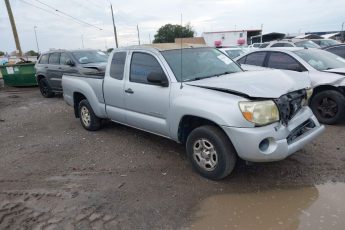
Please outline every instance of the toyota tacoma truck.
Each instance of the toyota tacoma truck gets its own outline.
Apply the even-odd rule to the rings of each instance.
[[[80,119],[82,126],[91,132],[100,128],[102,119],[106,119],[168,138],[186,145],[187,156],[195,170],[206,178],[217,180],[226,177],[233,171],[238,157],[244,160],[254,162],[268,162],[282,160],[299,150],[319,136],[325,128],[319,123],[308,106],[308,99],[312,93],[308,76],[292,71],[274,70],[251,72],[244,72],[241,67],[217,49],[197,46],[172,44],[158,44],[154,45],[128,47],[114,50],[109,57],[104,76],[94,75],[64,74],[62,79],[63,95],[66,102],[74,108],[75,117]]]

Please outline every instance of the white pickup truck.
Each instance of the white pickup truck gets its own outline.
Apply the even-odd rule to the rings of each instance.
[[[180,46],[176,44],[156,44],[158,45],[128,47],[114,50],[108,60],[105,76],[69,74],[63,75],[62,81],[64,100],[74,108],[75,114],[85,129],[94,131],[100,128],[102,119],[107,119],[175,140],[186,145],[187,155],[195,169],[203,176],[210,179],[222,179],[231,173],[238,157],[251,162],[264,162],[282,160],[312,141],[324,130],[307,105],[308,97],[312,94],[308,77],[296,72],[276,70],[253,72],[245,72],[229,58],[214,48],[204,47]]]

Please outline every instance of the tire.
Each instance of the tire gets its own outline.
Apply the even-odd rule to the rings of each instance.
[[[327,90],[318,93],[314,96],[313,97],[311,101],[310,106],[313,112],[319,121],[320,123],[332,125],[337,123],[342,120],[344,116],[345,108],[345,99],[344,95],[337,91],[333,90]]]
[[[39,80],[39,85],[40,91],[43,97],[48,98],[50,98],[54,96],[55,95],[50,86],[49,85],[48,81],[44,78],[43,78]]]
[[[78,108],[79,118],[80,116],[80,121],[82,125],[86,130],[93,131],[100,129],[101,125],[101,119],[96,116],[89,103],[88,100],[84,99],[85,100],[80,101]]]
[[[188,158],[191,163],[196,171],[201,175],[206,178],[213,180],[219,180],[224,178],[230,174],[233,170],[236,164],[237,159],[237,155],[235,150],[232,144],[229,139],[221,129],[217,127],[213,126],[202,126],[193,130],[189,135],[186,143],[186,147]],[[204,156],[201,152],[205,149]],[[209,155],[206,155],[208,151]],[[194,149],[199,149],[195,151]],[[207,160],[203,162],[203,160]],[[207,169],[207,165],[209,166]]]

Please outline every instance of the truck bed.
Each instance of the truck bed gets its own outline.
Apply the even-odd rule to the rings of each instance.
[[[64,74],[62,78],[63,95],[65,100],[69,105],[74,106],[74,94],[77,93],[82,95],[89,100],[89,102],[94,110],[96,115],[101,118],[106,117],[105,107],[105,103],[103,95],[103,83],[104,73],[99,75],[95,74]]]

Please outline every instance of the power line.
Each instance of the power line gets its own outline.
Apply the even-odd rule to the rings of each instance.
[[[35,8],[42,10],[46,12],[57,16],[60,17],[71,20],[71,19],[63,17],[61,15],[46,9],[35,5],[24,0],[19,0],[22,1],[24,3],[25,3]],[[77,21],[78,24],[83,25],[83,24]]]
[[[94,27],[100,30],[104,30],[103,29],[99,27],[84,21],[77,18],[73,16],[59,10],[45,3],[38,0],[34,0],[36,1],[43,5],[44,5],[52,9],[57,12],[59,12],[59,13],[64,15],[78,22],[89,26]]]
[[[19,0],[22,1],[24,3],[25,3],[31,6],[44,11],[55,15],[61,17],[61,15],[57,14],[54,12],[52,12],[48,10],[35,5],[24,0]]]

